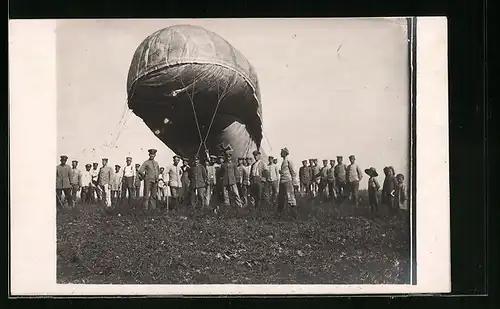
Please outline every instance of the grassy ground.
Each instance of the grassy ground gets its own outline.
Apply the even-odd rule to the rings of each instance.
[[[405,211],[395,216],[388,216],[383,208],[378,215],[370,214],[366,206],[336,205],[299,199],[297,219],[287,215],[281,218],[275,218],[275,210],[268,206],[263,210],[258,212],[249,207],[237,212],[233,209],[220,209],[218,214],[193,212],[186,208],[166,213],[162,208],[151,214],[146,215],[133,205],[107,214],[95,205],[79,205],[75,208],[60,211],[57,218],[57,279],[58,283],[175,284],[377,284],[407,283],[409,279],[409,235]]]

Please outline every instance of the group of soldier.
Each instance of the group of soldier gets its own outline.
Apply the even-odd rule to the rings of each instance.
[[[148,149],[149,158],[141,164],[132,164],[132,157],[127,157],[123,168],[117,164],[114,170],[108,165],[108,158],[102,158],[101,168],[97,162],[86,164],[84,172],[78,169],[78,161],[73,159],[71,167],[67,164],[68,157],[64,155],[60,157],[61,164],[57,166],[56,185],[57,207],[63,207],[63,193],[69,207],[73,207],[80,196],[81,203],[92,204],[104,204],[107,210],[142,198],[143,210],[157,209],[158,203],[168,210],[177,208],[182,205],[200,206],[206,209],[211,205],[216,205],[212,210],[217,211],[219,202],[227,206],[233,205],[239,208],[251,205],[259,210],[262,201],[266,201],[280,212],[288,205],[293,211],[296,205],[296,195],[306,196],[312,199],[318,199],[320,203],[330,200],[335,203],[349,200],[356,206],[359,200],[359,183],[363,177],[363,172],[357,164],[354,155],[349,156],[350,165],[343,164],[343,156],[337,156],[337,160],[323,160],[323,166],[319,166],[317,159],[302,160],[302,165],[297,172],[292,162],[288,160],[289,150],[285,147],[279,152],[283,162],[278,166],[278,159],[269,155],[267,164],[261,157],[261,153],[257,150],[253,151],[253,156],[234,158],[231,148],[223,150],[219,156],[207,156],[202,159],[197,155],[191,160],[174,155],[172,164],[166,168],[160,166],[156,159],[157,149]],[[383,202],[390,204],[391,209],[396,203],[398,181],[386,173],[382,195]],[[380,187],[376,178],[378,174],[374,168],[364,170],[369,176],[369,202],[372,210],[377,210],[378,206],[378,191]],[[391,167],[385,167],[384,172],[389,169],[395,170]],[[398,200],[406,199],[406,195]]]

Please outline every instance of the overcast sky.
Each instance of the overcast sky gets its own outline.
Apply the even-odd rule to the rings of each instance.
[[[58,152],[77,159],[83,164],[94,160],[99,162],[102,156],[110,157],[110,164],[123,163],[125,156],[130,155],[139,163],[147,159],[147,148],[157,148],[160,165],[170,164],[173,153],[150,131],[140,118],[128,111],[123,115],[126,103],[126,80],[130,63],[136,48],[146,36],[159,29],[178,24],[199,25],[220,35],[241,52],[255,68],[258,75],[262,99],[264,134],[263,146],[272,154],[278,157],[280,148],[287,146],[291,153],[291,159],[298,165],[303,158],[333,159],[338,155],[348,156],[354,153],[361,168],[375,167],[381,175],[384,166],[390,165],[407,176],[409,127],[408,60],[405,24],[383,19],[238,20],[67,20],[57,22],[57,67],[58,89],[57,98]],[[367,187],[364,179],[360,187]]]

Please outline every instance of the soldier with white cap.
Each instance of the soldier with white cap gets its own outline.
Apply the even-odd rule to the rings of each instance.
[[[103,194],[102,198],[106,207],[111,207],[111,181],[113,176],[113,172],[111,168],[112,167],[107,166],[108,160],[108,158],[103,158],[102,161],[102,166],[99,172],[98,180],[98,184],[100,189]]]
[[[126,157],[126,165],[123,169],[122,180],[121,201],[123,204],[128,192],[128,202],[130,205],[130,202],[134,199],[135,195],[135,183],[134,183],[136,175],[136,171],[133,165],[132,164],[132,157]]]

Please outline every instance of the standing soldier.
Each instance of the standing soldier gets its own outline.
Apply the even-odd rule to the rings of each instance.
[[[248,158],[244,158],[244,160],[242,172],[242,192],[241,196],[240,196],[242,200],[243,206],[246,206],[248,203],[248,197],[250,185],[250,173],[251,157],[246,157]]]
[[[214,165],[216,176],[216,184],[215,191],[217,198],[219,202],[224,201],[223,193],[222,176],[221,171],[221,167],[224,162],[224,158],[221,154],[217,159],[218,159],[217,163],[215,164]]]
[[[225,153],[226,156],[225,161],[221,166],[221,171],[223,191],[224,201],[225,206],[229,207],[231,203],[231,198],[237,207],[242,207],[242,203],[239,195],[238,190],[236,183],[236,165],[232,161],[232,150],[226,150]]]
[[[312,163],[313,162],[311,167],[312,173],[312,179],[313,193],[313,197],[316,197],[319,193],[319,186],[321,178],[320,173],[320,168],[318,165],[318,160],[316,159],[312,159]]]
[[[121,166],[119,165],[115,165],[115,171],[112,178],[111,183],[111,199],[112,205],[118,205],[120,197],[122,181],[123,181],[123,175],[121,171],[120,170]]]
[[[337,164],[334,169],[335,185],[336,185],[337,195],[337,199],[341,201],[343,201],[346,195],[346,181],[347,183],[346,176],[346,166],[343,162],[343,157],[341,156],[337,156]]]
[[[94,203],[98,203],[101,199],[101,191],[98,184],[98,178],[100,169],[98,169],[98,163],[94,161],[92,165],[93,167],[91,171],[92,178],[91,193],[92,202]]]
[[[240,157],[238,159],[238,163],[236,167],[236,183],[238,190],[238,191],[240,198],[242,197],[243,193],[243,184],[242,186],[243,178],[243,166],[244,158]]]
[[[269,163],[267,167],[268,173],[267,186],[268,184],[268,195],[269,201],[268,199],[269,204],[275,205],[277,202],[278,193],[279,187],[279,179],[280,175],[279,173],[280,169],[279,168],[274,162],[274,157],[270,156],[269,159]]]
[[[205,196],[205,189],[208,183],[207,171],[205,167],[200,164],[200,160],[198,156],[194,156],[193,165],[190,169],[189,173],[190,181],[190,187],[191,191],[190,196],[191,201],[191,205],[195,210],[197,201],[201,204],[201,208],[204,209],[206,208],[204,207],[209,205],[204,202],[206,201]]]
[[[70,181],[72,188],[72,206],[74,207],[76,203],[77,197],[77,195],[80,189],[82,184],[81,175],[81,171],[77,168],[78,164],[78,160],[73,160],[72,163],[71,176]]]
[[[328,196],[328,191],[327,193],[328,185],[328,160],[324,159],[322,160],[323,164],[323,165],[320,170],[320,182],[319,186],[320,198],[320,202],[327,200]]]
[[[152,210],[156,209],[157,194],[158,189],[159,169],[159,165],[155,158],[157,151],[156,149],[148,149],[149,159],[144,162],[139,169],[138,174],[140,178],[144,181],[144,202],[143,200],[144,211],[149,211],[149,202],[151,202],[151,208]]]
[[[92,202],[92,195],[91,197],[92,190],[91,192],[92,180],[91,169],[92,165],[90,164],[86,164],[85,166],[86,170],[82,172],[82,178],[81,176],[82,182],[82,192],[81,196],[82,202],[88,203],[87,204]]]
[[[135,164],[135,174],[134,178],[135,192],[135,198],[138,200],[140,200],[141,194],[141,189],[142,181],[140,177],[138,176],[138,172],[141,165],[139,164]]]
[[[181,177],[182,175],[182,170],[180,164],[180,157],[176,155],[173,158],[173,165],[168,167],[167,171],[169,180],[168,184],[170,188],[171,197],[171,201],[170,205],[174,208],[178,207],[180,194],[180,190],[182,187]]]
[[[252,200],[255,204],[255,208],[260,209],[260,202],[262,197],[263,185],[264,180],[263,176],[265,168],[265,163],[261,159],[261,155],[260,151],[256,150],[253,153],[255,161],[251,166],[250,172],[251,190],[251,194]]]
[[[359,183],[362,178],[363,178],[363,174],[361,168],[355,163],[355,159],[356,160],[354,155],[349,155],[349,159],[351,163],[347,168],[347,175],[349,190],[349,196],[350,196],[354,206],[358,206],[358,197]]]
[[[296,201],[293,186],[294,179],[296,179],[296,172],[294,167],[291,161],[287,158],[289,154],[289,151],[286,147],[282,149],[280,154],[283,159],[280,170],[280,178],[278,204],[278,213],[281,213],[283,211],[285,204],[291,207],[293,217],[296,216],[295,208],[296,206]]]
[[[333,202],[334,200],[336,195],[335,188],[335,160],[330,160],[330,167],[328,170],[327,176],[328,192],[330,199],[332,199]]]
[[[181,192],[182,190],[181,199],[181,203],[185,205],[190,202],[190,193],[191,195],[190,186],[190,179],[189,174],[190,170],[189,161],[187,158],[183,158],[183,165],[181,166],[182,174],[181,179],[182,187]]]
[[[166,190],[168,186],[166,184],[165,178],[164,167],[160,167],[159,173],[158,186],[158,199],[160,202],[160,204],[163,204],[167,198],[167,192]]]
[[[64,192],[65,198],[69,205],[71,205],[71,189],[72,187],[70,182],[71,176],[71,169],[66,163],[68,158],[65,154],[60,157],[60,164],[56,168],[56,200],[58,208],[63,207],[62,193]]]
[[[132,203],[131,202],[135,197],[135,186],[136,170],[132,164],[132,158],[127,156],[126,161],[126,166],[123,168],[122,181],[121,202],[124,203],[125,199],[128,193],[128,204]]]
[[[301,195],[305,194],[308,195],[311,193],[311,188],[312,172],[311,167],[307,165],[307,160],[303,160],[302,163],[303,164],[299,169],[300,192]]]
[[[205,160],[205,167],[207,171],[207,175],[208,181],[205,192],[205,198],[204,196],[205,201],[205,205],[209,206],[211,201],[212,194],[215,186],[216,178],[215,173],[215,169],[213,165],[214,161]]]
[[[111,207],[111,192],[110,194],[111,186],[111,181],[113,176],[113,172],[111,168],[112,167],[107,166],[108,160],[107,158],[103,158],[102,161],[102,166],[99,172],[98,181],[99,188],[103,195],[102,198],[106,207]]]

